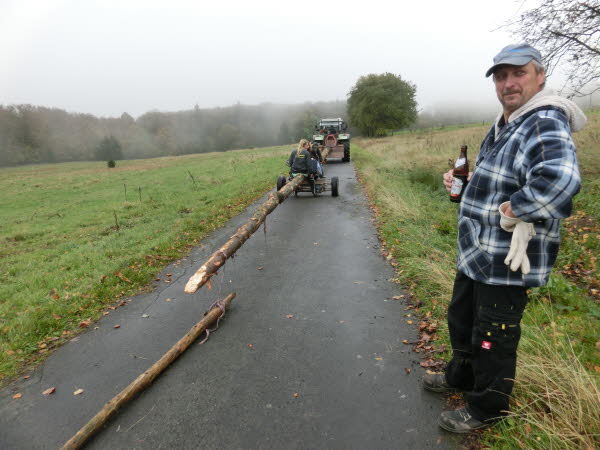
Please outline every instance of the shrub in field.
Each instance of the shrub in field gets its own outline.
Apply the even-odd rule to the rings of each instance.
[[[109,160],[107,161],[123,159],[123,154],[121,144],[115,137],[111,136],[110,137],[106,137],[101,140],[96,149],[95,154],[96,160]]]
[[[116,167],[116,163],[115,161],[111,159],[112,160],[107,161],[107,164],[108,168],[112,168]]]

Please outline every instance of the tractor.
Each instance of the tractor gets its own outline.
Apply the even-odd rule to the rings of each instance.
[[[347,124],[340,118],[327,118],[321,120],[315,127],[315,133],[313,136],[313,145],[317,145],[322,150],[327,146],[330,150],[328,158],[340,158],[344,162],[350,162],[350,135],[347,131]]]

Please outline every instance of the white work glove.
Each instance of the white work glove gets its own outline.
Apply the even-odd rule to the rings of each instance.
[[[521,220],[515,217],[510,217],[506,215],[504,211],[510,204],[510,202],[505,202],[500,205],[499,210],[501,216],[500,223],[501,228],[508,232],[513,232],[515,227],[517,223],[522,222]]]
[[[510,265],[510,270],[515,271],[520,268],[523,275],[530,273],[530,263],[526,253],[528,243],[531,239],[536,234],[532,223],[528,223],[516,218],[505,216],[504,211],[510,202],[506,202],[500,205],[499,210],[501,215],[500,226],[506,231],[513,233],[509,252],[504,262],[506,265]]]

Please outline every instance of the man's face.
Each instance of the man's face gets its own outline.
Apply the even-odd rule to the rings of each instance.
[[[545,79],[545,75],[543,72],[537,73],[533,61],[523,66],[504,65],[498,67],[494,73],[494,80],[497,96],[503,107],[505,113],[512,113],[526,103],[536,94],[542,90],[542,85]]]

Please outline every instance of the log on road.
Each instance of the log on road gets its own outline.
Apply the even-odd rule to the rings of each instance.
[[[267,216],[281,203],[295,191],[305,179],[305,175],[298,175],[278,191],[271,193],[266,201],[261,205],[257,209],[249,220],[237,230],[221,248],[212,254],[209,258],[188,281],[184,289],[185,293],[193,293],[209,281],[210,279],[225,263],[251,236],[260,226],[265,221]],[[326,159],[330,149],[326,147],[322,152],[323,159]]]
[[[111,400],[83,427],[68,441],[64,445],[61,449],[78,449],[101,428],[104,423],[122,406],[147,387],[179,356],[210,326],[221,318],[235,297],[236,293],[230,293],[227,297],[215,303],[214,307],[209,310],[199,322],[164,355],[146,371],[137,378]]]

